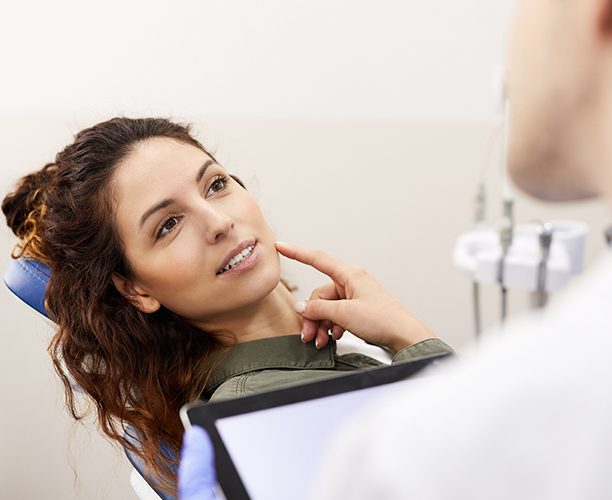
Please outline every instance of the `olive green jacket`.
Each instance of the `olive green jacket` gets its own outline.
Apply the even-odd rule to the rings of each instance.
[[[368,356],[357,353],[338,355],[336,351],[336,343],[331,337],[327,346],[319,350],[311,343],[302,343],[299,334],[257,340],[236,345],[223,354],[208,380],[207,389],[201,394],[200,399],[215,401],[237,398],[268,390],[276,389],[284,386],[312,381],[340,374],[347,371],[384,366],[385,364]],[[393,364],[453,352],[449,346],[439,339],[428,339],[401,350],[392,359]]]

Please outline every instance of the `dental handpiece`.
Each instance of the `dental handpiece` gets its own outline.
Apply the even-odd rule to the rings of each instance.
[[[545,307],[548,300],[547,285],[547,265],[549,258],[554,228],[551,223],[542,223],[539,228],[538,235],[540,250],[540,260],[537,272],[537,286],[535,299],[535,306],[539,308]]]
[[[607,245],[610,248],[612,248],[612,226],[611,226],[607,228],[604,233]]]
[[[503,201],[503,214],[502,225],[499,232],[500,237],[501,255],[498,271],[498,281],[501,291],[501,319],[502,323],[506,320],[507,314],[507,291],[505,273],[506,261],[509,250],[512,245],[514,228],[513,209],[513,199],[508,198]]]
[[[511,106],[506,94],[506,89],[504,85],[502,97],[503,99],[504,123],[504,135],[502,151],[502,189],[503,209],[502,226],[500,230],[500,237],[501,255],[498,273],[498,277],[501,293],[501,317],[502,325],[505,321],[507,316],[508,302],[508,291],[506,283],[505,270],[507,257],[513,241],[514,223],[514,196],[510,181],[508,177],[508,168],[510,129],[511,121]]]
[[[486,209],[486,189],[485,184],[482,180],[478,186],[474,204],[474,227],[477,228],[481,226],[485,221]],[[479,337],[482,329],[481,324],[480,286],[477,280],[474,278],[472,282],[472,296],[475,337]]]

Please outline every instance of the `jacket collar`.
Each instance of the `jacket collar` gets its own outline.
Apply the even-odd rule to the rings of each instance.
[[[237,344],[222,352],[216,362],[204,392],[209,394],[225,381],[236,376],[254,371],[268,369],[329,369],[335,366],[336,343],[332,337],[327,346],[319,350],[314,346],[314,342],[303,344],[299,335],[288,335],[284,336],[263,339]]]

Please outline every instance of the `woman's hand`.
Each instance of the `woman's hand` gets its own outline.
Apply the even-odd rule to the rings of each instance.
[[[369,343],[385,347],[395,352],[421,341],[435,337],[434,333],[427,327],[416,319],[401,303],[387,292],[376,280],[360,267],[345,263],[321,251],[310,250],[278,242],[275,247],[284,256],[311,266],[330,277],[332,282],[314,290],[308,301],[296,303],[296,310],[304,320],[302,336],[304,342],[315,340],[316,347],[321,348],[327,344],[330,329],[334,338],[339,339],[346,329]]]

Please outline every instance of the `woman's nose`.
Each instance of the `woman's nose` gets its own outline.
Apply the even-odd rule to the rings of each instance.
[[[209,205],[202,208],[202,220],[205,236],[207,241],[212,244],[219,242],[227,236],[234,226],[233,219],[224,212],[219,210],[215,207]]]

